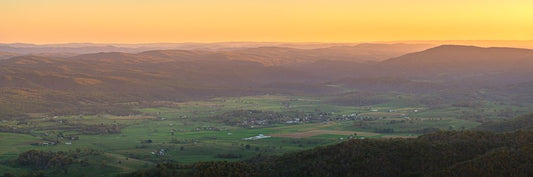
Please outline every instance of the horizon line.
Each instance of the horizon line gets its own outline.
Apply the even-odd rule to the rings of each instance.
[[[44,45],[70,44],[99,44],[103,45],[122,44],[129,44],[133,45],[148,44],[206,44],[229,43],[276,43],[299,44],[353,44],[376,43],[392,43],[421,42],[482,42],[533,42],[533,40],[529,40],[501,39],[465,39],[433,40],[430,39],[426,40],[394,40],[364,41],[342,42],[314,41],[309,41],[305,42],[299,41],[224,41],[204,42],[198,41],[176,42],[131,42],[133,43],[125,42],[69,42],[45,43],[21,42],[0,42],[0,44],[4,44],[8,45],[19,44]]]

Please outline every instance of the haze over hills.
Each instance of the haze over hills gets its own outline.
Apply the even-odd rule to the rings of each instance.
[[[266,47],[252,48],[230,51],[225,52],[231,59],[256,61],[265,65],[285,65],[306,63],[324,60],[354,62],[375,62],[385,60],[389,58],[399,56],[408,53],[425,49],[426,49],[432,45],[418,44],[414,45],[410,44],[357,44],[359,45],[347,46],[336,46],[324,48],[308,49],[297,49],[277,47]]]
[[[19,54],[8,52],[0,52],[0,60],[3,59],[5,59],[13,57],[18,55]]]
[[[102,52],[113,52],[136,53],[155,50],[193,50],[226,52],[228,56],[237,58],[246,57],[250,60],[255,57],[278,57],[267,62],[272,65],[274,64],[289,63],[294,60],[303,60],[302,56],[307,60],[313,60],[313,57],[321,59],[326,58],[332,58],[338,60],[350,60],[377,61],[400,55],[425,49],[434,46],[430,44],[354,44],[332,43],[284,43],[262,42],[228,42],[224,43],[164,43],[142,44],[98,44],[84,43],[62,44],[47,44],[43,45],[27,44],[0,44],[0,51],[4,51],[17,55],[26,55],[30,54],[63,57],[75,56],[77,54],[86,54]],[[266,64],[263,58],[260,62]]]
[[[192,42],[186,43],[145,43],[133,44],[111,43],[74,43],[52,44],[7,43],[0,43],[0,51],[16,53],[20,55],[48,53],[72,53],[79,54],[103,52],[119,52],[136,53],[151,50],[167,50],[171,49],[186,50],[207,50],[212,51],[235,50],[247,48],[270,47],[276,47],[300,49],[317,49],[334,47],[353,46],[357,46],[358,50],[365,50],[365,53],[372,52],[376,55],[382,55],[378,52],[384,52],[388,53],[393,52],[407,53],[419,51],[444,44],[457,45],[477,46],[486,47],[498,46],[514,48],[526,48],[533,49],[533,41],[519,40],[422,40],[418,41],[414,40],[408,41],[385,41],[366,43],[335,43],[303,42],[296,43],[292,42],[227,42],[205,43],[196,43]],[[341,49],[339,52],[343,52]]]
[[[137,53],[123,53],[119,52],[86,54],[69,57],[29,56],[20,56],[0,61],[0,83],[4,105],[18,105],[16,100],[30,104],[42,104],[72,102],[67,100],[80,100],[71,105],[91,103],[136,101],[145,100],[170,100],[177,101],[189,99],[239,94],[276,93],[293,93],[335,94],[347,89],[375,92],[438,93],[468,93],[483,88],[509,94],[505,89],[498,89],[509,85],[533,82],[533,50],[509,48],[484,48],[469,46],[444,45],[382,61],[383,57],[395,55],[424,46],[404,46],[400,44],[389,45],[377,44],[364,44],[355,46],[334,47],[315,49],[298,49],[278,47],[264,47],[223,51],[179,50],[160,50]],[[387,53],[379,51],[397,48]],[[28,102],[28,97],[35,100]],[[333,84],[340,87],[329,87]]]
[[[224,42],[206,43],[186,42],[184,43],[140,43],[136,44],[126,43],[71,43],[49,44],[40,44],[18,43],[10,43],[0,44],[0,45],[4,46],[8,46],[18,48],[32,49],[47,48],[73,48],[94,47],[98,47],[113,46],[119,48],[135,48],[170,49],[195,50],[201,49],[212,50],[238,49],[239,48],[254,48],[258,47],[271,46],[284,47],[305,49],[322,48],[334,46],[355,45],[357,44],[353,43],[332,43],[306,42],[297,43],[291,42]]]

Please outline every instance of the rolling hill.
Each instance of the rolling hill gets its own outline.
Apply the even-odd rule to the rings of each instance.
[[[533,82],[533,50],[506,48],[484,48],[469,46],[440,46],[382,61],[385,56],[399,55],[407,50],[404,45],[362,44],[355,46],[348,46],[313,49],[299,49],[279,47],[265,47],[241,49],[229,51],[181,50],[156,50],[137,53],[110,52],[85,54],[67,57],[61,57],[32,55],[18,56],[0,61],[0,104],[5,107],[23,111],[46,111],[53,107],[62,107],[66,110],[91,105],[110,104],[123,102],[164,100],[171,101],[179,101],[220,96],[231,96],[267,93],[315,94],[340,94],[344,91],[369,91],[377,93],[387,93],[428,94],[457,99],[467,98],[463,95],[473,94],[477,98],[479,89],[485,89],[484,95],[502,95],[502,98],[510,98],[516,94],[505,88],[511,88],[527,95],[528,85],[521,84]],[[378,51],[392,49],[388,53]],[[424,46],[410,46],[412,49]]]
[[[416,78],[449,79],[466,79],[470,78],[477,79],[485,79],[491,76],[493,80],[499,79],[500,80],[531,80],[525,77],[525,73],[531,73],[533,66],[533,50],[528,49],[506,48],[500,48],[496,47],[486,48],[471,46],[444,45],[422,51],[408,54],[398,57],[390,59],[378,64],[377,68],[384,73],[389,75],[393,74],[397,76]]]
[[[13,57],[18,55],[16,53],[8,52],[0,52],[0,60],[5,59],[6,59]]]
[[[258,62],[268,66],[283,65],[299,65],[303,63],[310,63],[327,60],[328,61],[336,61],[362,63],[367,62],[377,62],[408,53],[418,51],[429,48],[432,45],[396,44],[359,44],[352,46],[336,46],[324,48],[310,49],[299,49],[280,47],[263,47],[229,51],[224,52],[230,59],[237,60],[245,60]]]

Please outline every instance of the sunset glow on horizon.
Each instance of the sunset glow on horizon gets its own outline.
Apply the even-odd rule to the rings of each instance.
[[[466,1],[454,0],[444,1],[410,0],[399,1],[393,0],[366,1],[354,0],[268,0],[230,0],[226,1],[208,0],[100,0],[82,1],[60,0],[3,0],[0,4],[0,43],[22,42],[27,43],[59,43],[74,42],[119,43],[184,42],[260,41],[295,42],[349,42],[415,40],[533,40],[533,1],[521,0],[498,1],[494,0],[476,0]]]

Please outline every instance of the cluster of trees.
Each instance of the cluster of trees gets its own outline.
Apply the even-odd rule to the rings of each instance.
[[[77,124],[73,126],[73,128],[78,130],[83,134],[93,134],[91,135],[100,134],[116,134],[121,133],[121,129],[125,127],[125,125],[115,124],[107,124],[91,125],[81,124]]]
[[[60,120],[64,122],[61,125],[44,127],[38,127],[38,128],[27,126],[19,127],[15,127],[4,125],[0,125],[0,132],[19,133],[25,134],[29,134],[33,130],[43,130],[52,129],[62,131],[78,131],[82,134],[92,135],[103,134],[114,134],[121,133],[121,130],[127,125],[115,124],[97,124],[93,125],[89,124],[71,123],[66,120]]]
[[[374,132],[379,133],[393,133],[395,132],[393,128],[374,128]]]
[[[51,152],[36,150],[31,150],[23,153],[18,156],[17,163],[22,166],[27,166],[31,168],[36,170],[52,168],[58,168],[63,169],[67,174],[67,167],[73,163],[73,159],[66,153],[61,151],[59,152]]]
[[[60,151],[56,152],[48,151],[34,150],[30,150],[20,154],[16,160],[16,164],[22,166],[28,167],[35,171],[39,170],[52,169],[60,170],[67,174],[69,166],[75,163],[79,163],[83,166],[87,166],[88,164],[87,160],[83,159],[83,157],[90,156],[98,155],[102,152],[92,149],[86,149],[82,150],[78,148],[74,151]]]
[[[533,131],[520,131],[509,133],[499,133],[468,131],[440,131],[421,136],[415,139],[366,139],[362,140],[356,139],[343,142],[335,145],[320,147],[310,150],[287,154],[280,156],[259,156],[242,162],[201,162],[190,165],[185,165],[172,163],[160,164],[157,167],[129,174],[121,175],[122,177],[179,176],[377,176],[492,176],[533,176],[533,150]]]
[[[199,141],[200,140],[192,138],[190,139],[181,139],[181,140],[176,138],[172,138],[170,141],[170,143],[177,144],[187,144],[198,143]]]
[[[0,125],[0,132],[16,133],[20,133],[25,134],[30,133],[30,130],[27,128],[20,128],[6,125]]]
[[[217,154],[216,157],[219,158],[231,159],[234,158],[240,158],[243,156],[240,154],[227,153],[225,154]]]
[[[423,134],[435,132],[443,129],[442,128],[432,127],[435,125],[421,125],[415,122],[420,120],[415,119],[407,120],[402,120],[380,121],[373,121],[377,119],[371,120],[373,119],[367,119],[363,121],[355,121],[353,124],[354,127],[358,127],[366,129],[370,129],[377,133],[406,133]],[[448,126],[448,130],[451,130]]]
[[[475,129],[482,130],[500,132],[508,132],[521,129],[526,130],[532,130],[533,128],[533,113],[531,114],[527,114],[516,117],[509,120],[503,120],[485,123]]]
[[[414,132],[408,132],[410,133],[425,134],[439,131],[441,129],[437,128],[428,127],[428,128],[419,129],[412,131]]]
[[[475,108],[480,108],[484,106],[483,102],[479,101],[465,101],[461,102],[453,103],[452,106],[457,107]]]

